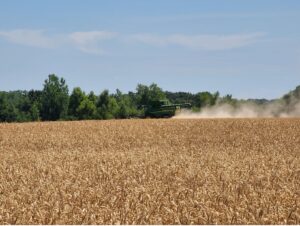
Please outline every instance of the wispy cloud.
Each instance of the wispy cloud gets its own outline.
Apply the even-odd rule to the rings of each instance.
[[[73,43],[77,47],[82,51],[87,53],[98,54],[102,54],[106,52],[99,46],[99,43],[115,38],[118,34],[116,32],[102,31],[89,31],[87,32],[75,32],[68,35],[68,36]]]
[[[3,38],[12,43],[28,46],[40,48],[55,48],[67,45],[68,46],[73,48],[78,49],[83,52],[93,54],[104,54],[105,52],[101,46],[103,42],[111,39],[117,36],[117,33],[113,32],[105,31],[98,31],[76,32],[63,34],[51,35],[48,34],[43,30],[17,29],[16,30],[0,31],[0,38]]]
[[[162,46],[175,45],[185,47],[196,50],[223,50],[237,48],[245,46],[256,42],[266,35],[266,33],[260,32],[243,34],[225,35],[192,35],[176,34],[163,36],[150,34],[139,34],[131,35],[129,39],[148,44],[158,46]]]
[[[107,53],[105,50],[108,41],[120,42],[125,39],[134,43],[135,42],[143,43],[147,45],[160,46],[179,46],[194,50],[227,50],[242,47],[256,42],[266,35],[266,33],[261,32],[241,34],[223,35],[208,35],[204,34],[198,35],[173,34],[169,35],[139,34],[119,34],[115,32],[107,31],[97,31],[75,32],[63,34],[49,35],[43,30],[35,30],[17,29],[19,30],[0,31],[0,38],[3,38],[12,43],[41,48],[56,48],[64,46],[68,46],[79,50],[86,53],[99,55]]]
[[[109,39],[116,37],[117,33],[116,32],[102,31],[90,31],[86,32],[75,32],[70,34],[70,38],[77,43],[82,44],[89,44],[90,42],[101,41]]]
[[[19,29],[15,29],[17,30],[4,31],[0,31],[0,37],[4,38],[10,42],[23,45],[36,47],[45,48],[50,48],[55,46],[55,39],[52,37],[47,36],[43,30],[37,30]]]

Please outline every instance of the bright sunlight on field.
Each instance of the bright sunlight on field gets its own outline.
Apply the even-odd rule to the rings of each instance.
[[[7,124],[0,124],[0,224],[164,224],[210,224],[214,223],[225,224],[231,223],[238,224],[300,224],[300,119],[190,119],[152,120],[124,120]]]

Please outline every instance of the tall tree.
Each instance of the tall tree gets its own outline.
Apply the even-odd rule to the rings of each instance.
[[[94,93],[92,90],[88,95],[88,99],[91,101],[96,105],[97,101],[97,97],[98,98]]]
[[[100,95],[98,100],[97,103],[97,110],[98,118],[103,119],[110,119],[115,118],[116,114],[117,116],[119,106],[115,98],[114,97],[109,95],[109,91],[108,90],[104,90]]]
[[[217,100],[219,97],[219,92],[217,92],[213,94],[209,92],[200,92],[196,94],[196,98],[195,103],[196,107],[200,107],[201,108],[207,106],[211,106],[215,105]]]
[[[62,78],[57,77],[55,74],[50,74],[52,75],[49,75],[47,80],[45,80],[41,100],[41,115],[43,120],[57,120],[66,117],[68,108],[69,98],[68,91],[68,87],[66,84],[65,80]]]
[[[96,113],[96,107],[93,101],[91,101],[86,95],[82,101],[81,101],[79,106],[77,107],[76,112],[78,119],[93,119],[95,117]]]
[[[36,121],[40,119],[41,105],[41,100],[43,92],[39,90],[30,90],[27,95],[31,105],[30,110],[30,117],[32,121]]]
[[[139,84],[138,85],[136,89],[137,91],[137,101],[139,105],[147,105],[154,101],[157,101],[162,99],[166,99],[166,98],[165,94],[161,88],[156,85],[158,84],[152,83],[149,87],[145,85]]]
[[[139,113],[135,105],[134,100],[135,99],[131,98],[130,94],[123,94],[118,88],[115,95],[114,93],[114,96],[115,98],[119,107],[116,116],[118,118],[122,118],[122,119],[131,117],[135,117],[139,115]]]
[[[80,89],[82,88],[77,87],[75,88],[74,88],[70,97],[69,102],[68,114],[73,117],[77,118],[79,117],[78,112],[77,110],[81,103],[85,98],[85,93]]]
[[[8,105],[5,93],[2,93],[1,91],[0,96],[0,121],[6,121],[8,106]]]

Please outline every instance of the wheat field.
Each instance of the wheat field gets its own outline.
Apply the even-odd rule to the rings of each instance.
[[[0,124],[0,224],[216,224],[300,224],[300,119],[188,119],[184,120],[170,119],[152,120],[137,120],[86,121],[74,122],[47,122],[15,124]]]

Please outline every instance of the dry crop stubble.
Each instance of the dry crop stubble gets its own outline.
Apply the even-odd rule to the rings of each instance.
[[[213,223],[258,224],[270,223],[275,224],[300,224],[300,119],[200,119],[173,120],[127,120],[29,123],[19,124],[0,124],[0,224],[21,224],[209,224]]]

